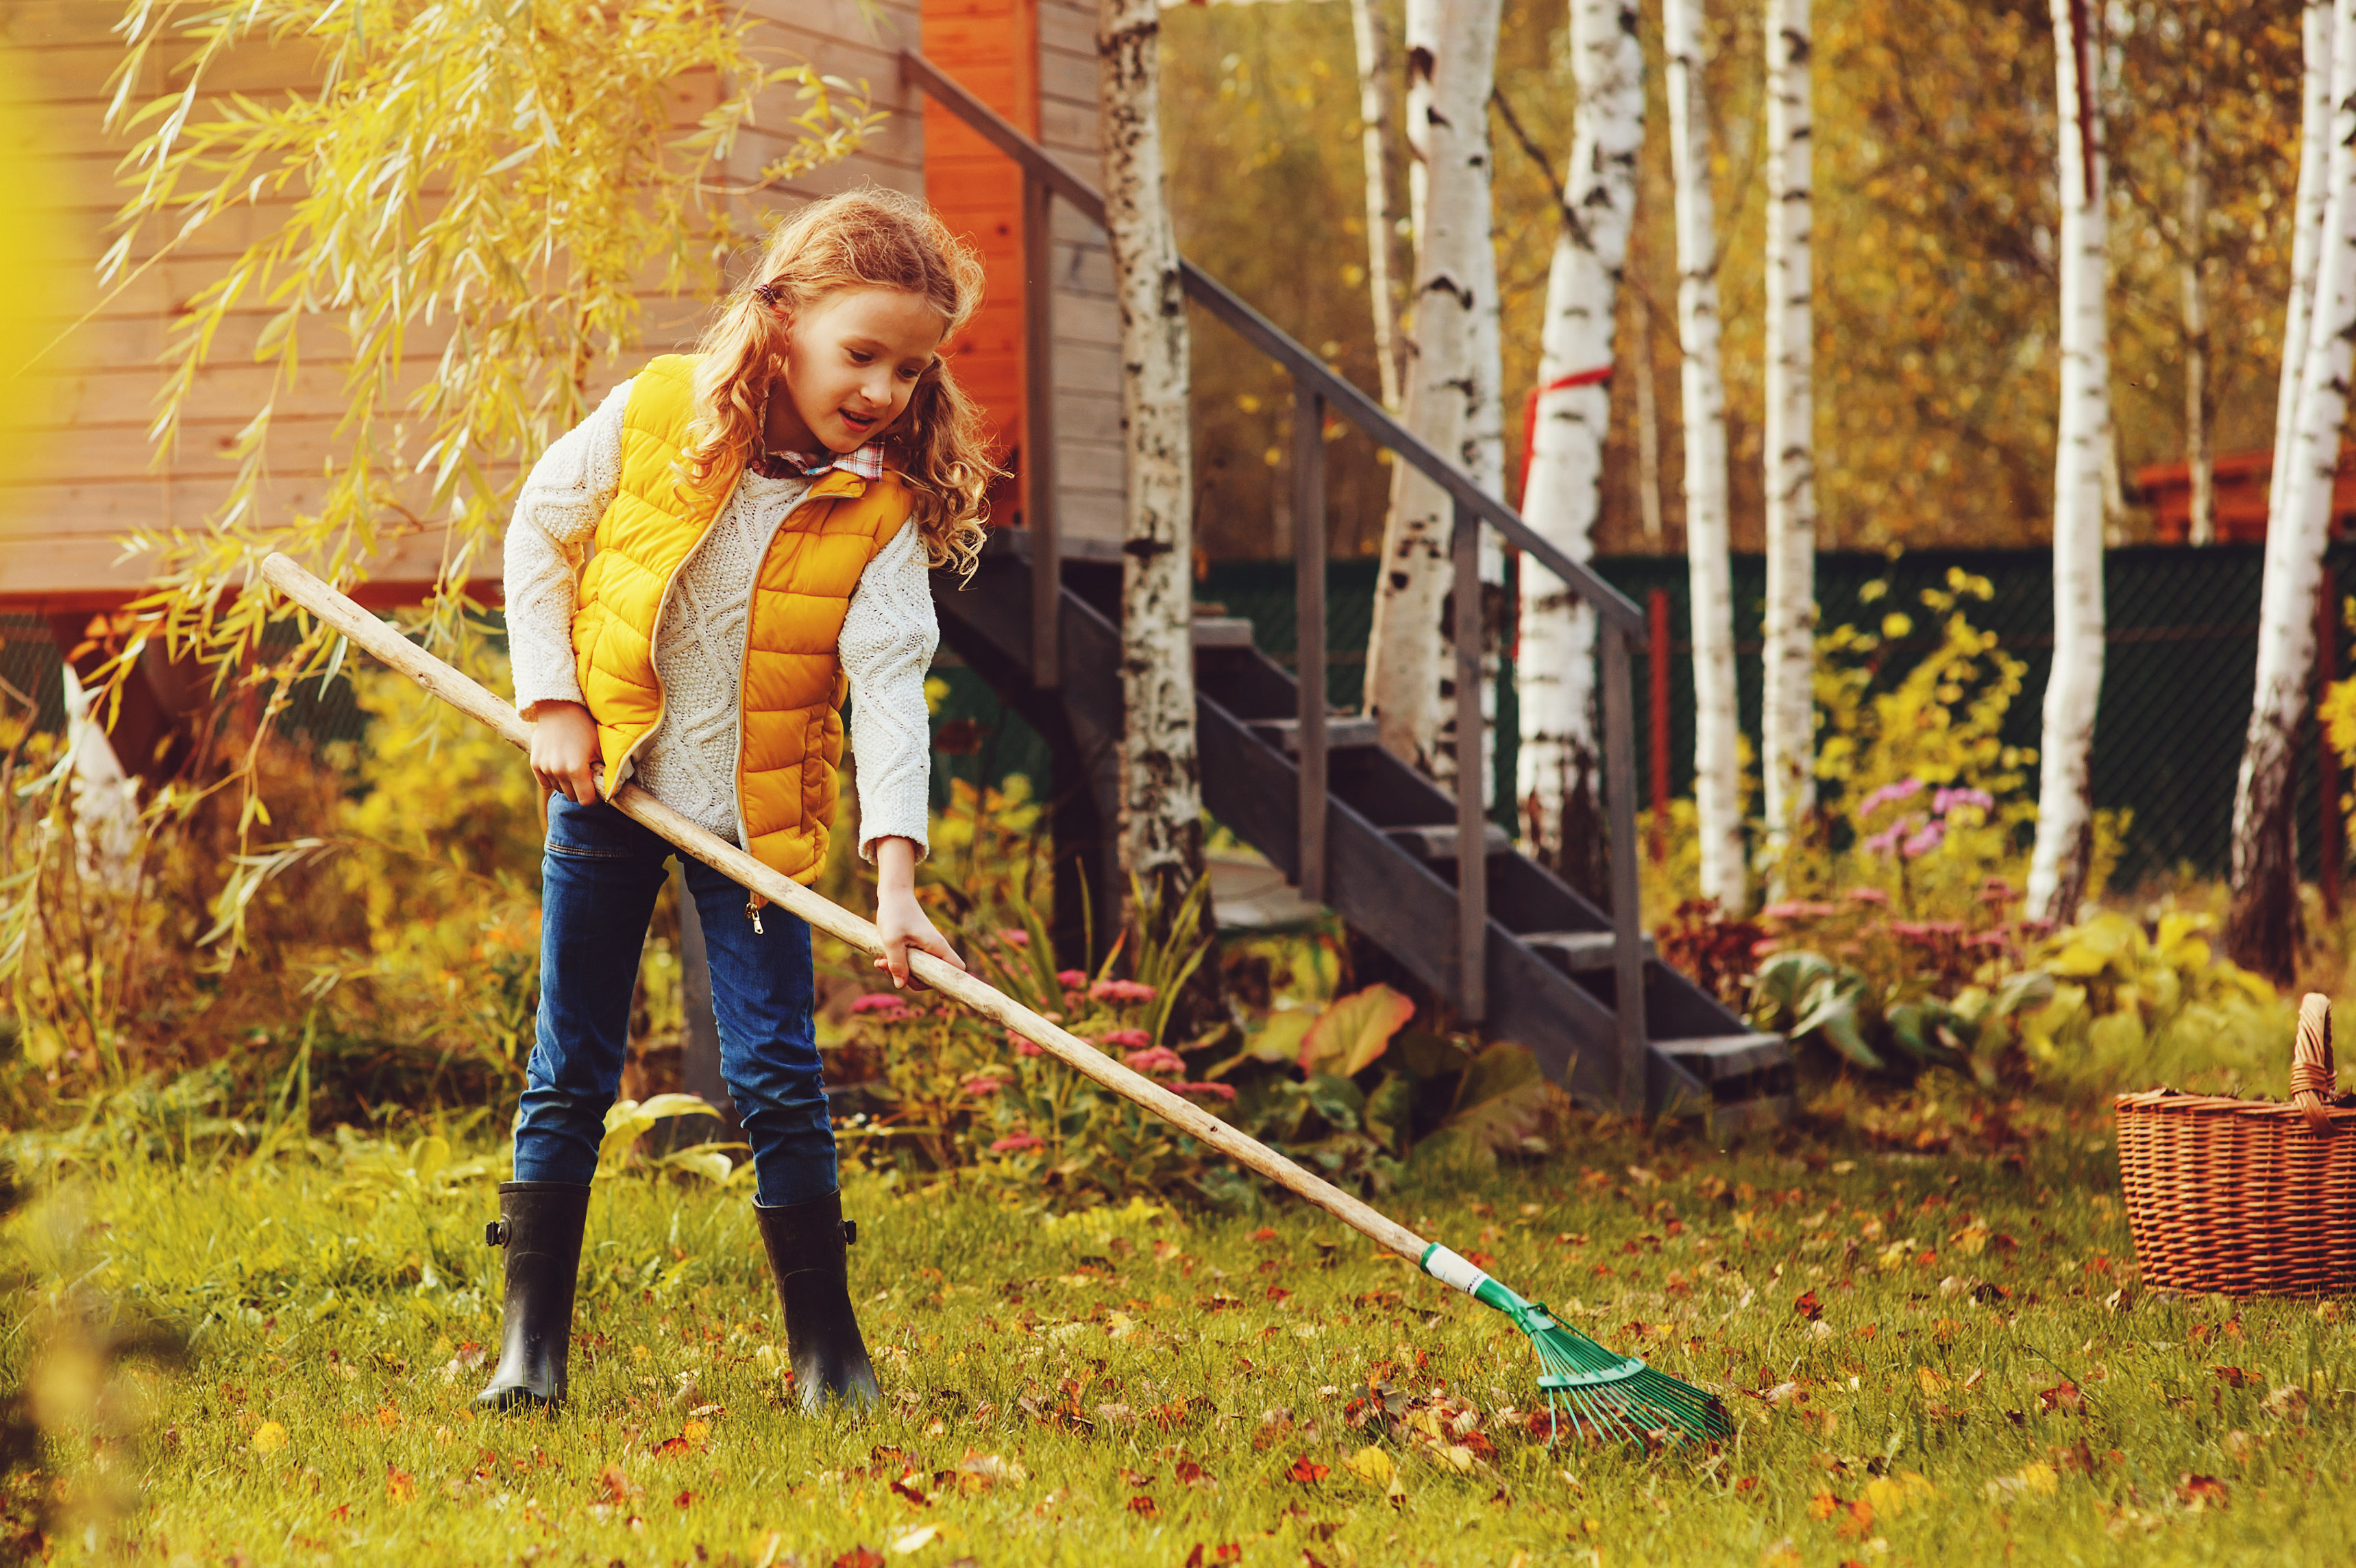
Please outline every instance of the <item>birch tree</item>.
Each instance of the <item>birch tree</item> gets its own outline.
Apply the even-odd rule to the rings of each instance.
[[[2301,134],[2293,220],[2292,273],[2285,322],[2272,474],[2287,475],[2297,425],[2319,252],[2328,199],[2328,174],[2331,151],[2330,133],[2336,107],[2332,93],[2335,67],[2335,15],[2331,0],[2308,0],[2302,9]],[[2279,486],[2270,484],[2269,512],[2272,518]]]
[[[1497,468],[1485,456],[1481,398],[1479,315],[1494,305],[1494,254],[1490,248],[1489,150],[1486,124],[1500,11],[1499,0],[1449,0],[1430,50],[1430,95],[1421,120],[1427,177],[1419,225],[1411,344],[1402,416],[1408,428],[1477,478]],[[1366,689],[1384,746],[1441,779],[1451,771],[1440,750],[1445,715],[1441,697],[1452,674],[1452,659],[1439,635],[1451,579],[1450,548],[1453,507],[1440,488],[1404,464],[1394,466],[1393,504],[1387,524],[1368,653]],[[1410,8],[1410,130],[1416,129],[1414,14]]]
[[[1401,363],[1393,261],[1398,239],[1393,194],[1398,186],[1395,68],[1391,42],[1379,0],[1350,0],[1359,81],[1367,243],[1366,269],[1374,339],[1384,405],[1395,413],[1400,406]]]
[[[1534,530],[1578,561],[1591,559],[1608,424],[1614,318],[1633,221],[1644,110],[1643,60],[1634,0],[1571,0],[1569,42],[1578,96],[1572,150],[1564,182],[1562,225],[1552,252],[1542,326],[1542,349],[1529,469],[1524,479],[1522,510]],[[1592,613],[1552,572],[1526,558],[1521,567],[1517,678],[1521,718],[1516,790],[1526,807],[1526,834],[1541,855],[1563,865],[1572,848],[1566,841],[1566,816],[1590,820],[1597,746],[1594,730],[1594,622]]]
[[[1740,911],[1747,895],[1739,770],[1737,693],[1733,650],[1727,452],[1714,211],[1704,85],[1701,0],[1664,0],[1663,22],[1676,238],[1687,528],[1696,703],[1696,790],[1700,842],[1700,891],[1727,913]]]
[[[2182,238],[2182,334],[2184,349],[2186,453],[2190,485],[2189,543],[2202,547],[2215,542],[2214,460],[2210,326],[2206,282],[2209,179],[2206,168],[2207,138],[2197,124],[2185,141],[2179,223]]]
[[[2093,76],[2098,48],[2090,30],[2088,0],[2051,0],[2057,73],[2061,376],[2053,521],[2055,628],[2053,661],[2043,704],[2039,813],[2026,900],[2031,915],[2062,923],[2073,918],[2085,889],[2093,848],[2089,767],[2104,656],[2104,548],[2105,458],[2112,446],[2106,308],[2106,252],[2102,127]]]
[[[2311,300],[2288,457],[2271,490],[2254,703],[2236,789],[2227,945],[2237,961],[2286,983],[2293,978],[2298,927],[2294,791],[2295,739],[2305,715],[2315,650],[2314,607],[2330,516],[2356,330],[2356,0],[2341,0],[2333,7],[2329,92],[2332,111],[2324,173],[2325,211],[2315,250]],[[2313,143],[2303,135],[2302,158]]]
[[[1778,865],[1814,802],[1814,607],[1813,575],[1816,516],[1813,430],[1812,139],[1809,0],[1767,0],[1767,204],[1765,217],[1765,599],[1762,625],[1762,769],[1769,850]]]
[[[1154,0],[1101,0],[1098,44],[1108,233],[1120,326],[1121,415],[1126,454],[1121,637],[1124,713],[1119,765],[1121,865],[1166,913],[1204,873],[1191,628],[1192,516],[1188,331],[1178,252],[1165,195],[1158,87],[1159,8]]]

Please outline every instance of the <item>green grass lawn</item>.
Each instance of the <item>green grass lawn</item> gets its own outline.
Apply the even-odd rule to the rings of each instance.
[[[134,1166],[42,1189],[9,1231],[36,1286],[8,1343],[37,1413],[102,1395],[96,1416],[141,1437],[99,1442],[54,1415],[48,1444],[66,1511],[51,1527],[54,1562],[863,1564],[1863,1563],[2349,1561],[2356,1456],[2348,1329],[2335,1305],[2138,1297],[2105,1128],[2057,1125],[2015,1154],[1713,1151],[1602,1133],[1551,1162],[1474,1178],[1427,1176],[1384,1206],[1604,1340],[1723,1391],[1740,1434],[1713,1453],[1547,1444],[1531,1434],[1536,1365],[1503,1319],[1297,1207],[1218,1222],[1134,1211],[1058,1219],[956,1188],[856,1178],[853,1284],[889,1403],[866,1418],[805,1419],[779,1394],[774,1304],[744,1190],[631,1176],[601,1187],[589,1230],[569,1412],[555,1419],[481,1418],[470,1411],[498,1313],[490,1172],[348,1150],[254,1162]],[[186,1364],[92,1384],[56,1304],[102,1297],[163,1317],[188,1336]]]

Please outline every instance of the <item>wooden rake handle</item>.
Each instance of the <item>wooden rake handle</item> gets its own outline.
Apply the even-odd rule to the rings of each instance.
[[[1420,1265],[1428,1247],[1424,1239],[1245,1133],[1122,1064],[980,979],[929,954],[911,950],[910,972],[925,983],[1041,1047],[1066,1065],[1328,1212],[1383,1246]],[[517,747],[529,750],[531,726],[508,703],[423,649],[284,554],[273,553],[263,561],[261,574],[271,585],[329,627],[454,707],[489,726]],[[632,783],[610,797],[612,805],[681,850],[809,923],[873,956],[883,949],[873,926],[695,824]]]

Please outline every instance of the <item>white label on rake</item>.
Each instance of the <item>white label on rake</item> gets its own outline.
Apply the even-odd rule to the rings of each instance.
[[[1490,1277],[1464,1258],[1445,1247],[1434,1244],[1422,1261],[1424,1271],[1432,1277],[1468,1294],[1474,1294]]]

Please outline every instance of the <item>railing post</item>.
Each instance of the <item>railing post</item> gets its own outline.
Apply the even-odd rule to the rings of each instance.
[[[1457,948],[1458,1012],[1464,1023],[1479,1023],[1485,1015],[1486,887],[1486,821],[1483,806],[1483,725],[1481,703],[1483,607],[1479,573],[1480,520],[1460,498],[1453,505],[1452,635],[1455,651],[1456,772],[1459,924]]]
[[[1299,744],[1299,895],[1313,904],[1326,901],[1326,831],[1328,789],[1325,579],[1326,548],[1323,397],[1304,381],[1295,378],[1293,460]]]
[[[1619,1084],[1622,1110],[1631,1112],[1656,1111],[1647,1095],[1647,1047],[1636,830],[1636,796],[1630,634],[1608,624],[1601,627],[1605,772],[1610,842],[1609,873],[1614,938],[1615,1010],[1620,1047]]]
[[[1025,514],[1032,555],[1032,678],[1034,687],[1052,688],[1060,685],[1060,561],[1053,388],[1053,303],[1052,192],[1045,181],[1026,167],[1023,179],[1022,238],[1024,275],[1024,416],[1022,462]]]

